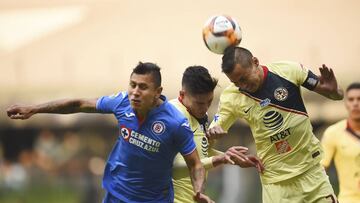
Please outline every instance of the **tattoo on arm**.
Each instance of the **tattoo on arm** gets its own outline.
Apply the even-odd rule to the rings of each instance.
[[[65,100],[61,100],[53,101],[35,106],[35,112],[38,113],[49,113],[68,114],[73,113],[84,112],[89,113],[96,112],[96,108],[95,106],[96,102],[94,103],[95,100],[75,99],[63,99]]]

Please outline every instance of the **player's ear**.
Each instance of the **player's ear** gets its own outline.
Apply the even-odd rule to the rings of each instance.
[[[181,99],[184,98],[185,94],[185,91],[184,90],[180,90],[179,92],[179,96]]]
[[[164,87],[161,86],[157,87],[156,92],[156,96],[159,97],[160,97],[160,96],[162,92],[163,88]]]
[[[253,57],[252,59],[253,63],[257,66],[259,65],[259,61],[257,57]]]

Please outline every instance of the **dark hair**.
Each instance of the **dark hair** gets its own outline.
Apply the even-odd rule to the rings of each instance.
[[[212,77],[211,76],[206,68],[202,66],[190,66],[184,71],[182,79],[182,86],[191,94],[202,94],[212,92],[215,88],[217,86],[218,80]]]
[[[245,48],[239,47],[229,46],[231,47],[226,48],[224,52],[224,54],[222,58],[222,63],[221,67],[223,72],[226,73],[231,73],[234,69],[236,64],[240,64],[242,68],[246,68],[251,67],[252,63],[252,60],[253,56],[251,52]]]
[[[360,82],[355,82],[351,83],[348,87],[347,86],[346,93],[351,90],[354,89],[360,89]]]
[[[156,87],[162,86],[161,85],[161,78],[160,67],[154,63],[147,62],[143,63],[144,62],[139,62],[138,64],[133,70],[131,74],[131,75],[135,73],[136,74],[144,75],[145,74],[151,74]]]

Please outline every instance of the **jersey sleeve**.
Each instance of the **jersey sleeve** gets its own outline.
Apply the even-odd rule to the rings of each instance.
[[[334,137],[331,131],[332,130],[327,129],[324,133],[322,138],[321,141],[322,146],[324,151],[324,155],[322,160],[321,163],[324,167],[328,167],[330,164],[336,151],[336,139],[334,139]]]
[[[175,133],[176,133],[175,140],[176,145],[179,151],[182,155],[187,155],[191,153],[196,149],[196,145],[193,139],[194,136],[192,131],[191,130],[187,119],[184,119],[183,121],[178,128]]]
[[[97,101],[96,105],[96,109],[103,113],[113,113],[116,106],[124,99],[127,94],[126,92],[118,92],[120,93],[113,94],[109,96],[104,96],[99,98]]]
[[[223,130],[227,131],[236,120],[237,118],[234,113],[233,111],[234,111],[232,104],[231,99],[228,95],[223,94],[220,96],[220,100],[217,113],[215,115],[213,120],[210,125],[210,128],[219,125]]]
[[[313,90],[316,86],[319,80],[317,76],[310,70],[304,66],[300,63],[296,62],[285,61],[281,62],[275,64],[283,67],[285,67],[278,70],[279,71],[288,79],[298,86],[302,86],[310,90]]]

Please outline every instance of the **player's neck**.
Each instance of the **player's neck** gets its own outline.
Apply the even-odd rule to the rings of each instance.
[[[149,108],[136,110],[136,114],[139,119],[144,120],[147,116],[150,111],[155,108],[161,105],[164,101],[162,99],[158,98],[158,100],[157,98]]]
[[[354,131],[358,134],[360,134],[360,120],[348,119],[349,124],[351,129]]]

